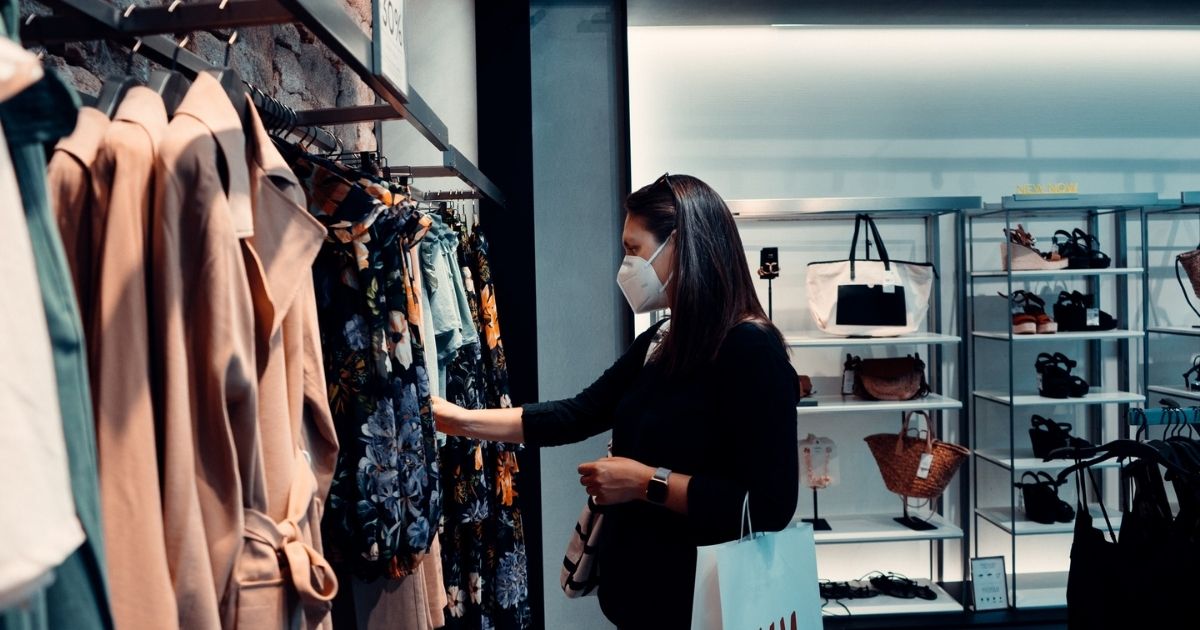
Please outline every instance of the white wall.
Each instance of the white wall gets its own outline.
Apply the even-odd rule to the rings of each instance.
[[[410,84],[426,101],[448,127],[450,142],[474,163],[478,163],[478,133],[476,72],[475,5],[472,0],[406,0],[405,5],[405,18],[408,74]],[[384,153],[392,166],[441,166],[442,158],[440,152],[403,119],[383,122],[383,139]],[[456,179],[419,180],[415,185],[422,190],[460,190],[464,185]]]
[[[1187,30],[940,29],[741,28],[631,28],[629,32],[633,183],[649,181],[666,170],[697,175],[729,198],[933,195],[972,194],[993,200],[1028,182],[1078,181],[1082,192],[1176,192],[1200,186],[1200,63],[1200,32]]]

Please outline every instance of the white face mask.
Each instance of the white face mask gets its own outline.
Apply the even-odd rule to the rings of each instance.
[[[658,276],[652,265],[670,240],[669,236],[648,260],[639,256],[629,255],[625,256],[617,274],[617,282],[629,304],[635,313],[646,313],[653,310],[666,308],[668,304],[665,284],[659,280]],[[666,279],[669,284],[671,278]]]

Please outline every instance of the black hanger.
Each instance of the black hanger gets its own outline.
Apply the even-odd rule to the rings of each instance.
[[[134,56],[140,48],[142,43],[139,38],[130,50],[124,75],[114,75],[107,78],[102,85],[95,107],[111,119],[115,114],[126,93],[133,87],[141,85],[140,81],[132,75]]]
[[[169,118],[174,115],[187,92],[190,88],[191,82],[181,73],[175,70],[153,70],[149,78],[148,87],[161,96]]]
[[[245,84],[240,76],[229,64],[231,48],[238,38],[238,33],[234,30],[226,41],[225,58],[225,66],[221,68],[210,69],[203,72],[215,78],[224,90],[235,110],[244,128],[249,120],[249,105],[247,101],[247,90]]]
[[[1067,457],[1077,460],[1077,462],[1058,473],[1057,480],[1061,483],[1072,473],[1105,461],[1116,458],[1136,458],[1155,462],[1186,478],[1195,477],[1194,473],[1180,463],[1173,449],[1164,442],[1156,440],[1145,442],[1123,439],[1118,439],[1099,446],[1084,448],[1060,448],[1050,452],[1053,457]],[[1083,461],[1078,461],[1088,457],[1094,458]]]

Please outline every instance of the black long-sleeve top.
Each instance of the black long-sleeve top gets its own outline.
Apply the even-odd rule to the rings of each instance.
[[[688,628],[695,573],[696,547],[734,540],[739,536],[744,496],[750,492],[751,519],[757,531],[779,531],[790,523],[797,504],[799,479],[797,437],[798,381],[785,349],[772,333],[752,323],[741,323],[729,332],[714,363],[700,374],[689,379],[670,379],[656,363],[642,364],[658,324],[638,337],[621,358],[575,398],[523,406],[523,429],[527,445],[552,446],[576,442],[613,429],[613,454],[690,475],[687,516],[641,500],[607,508],[597,558],[600,579],[599,596],[604,614],[621,628]]]

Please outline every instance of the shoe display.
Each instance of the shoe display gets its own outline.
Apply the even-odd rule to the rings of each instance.
[[[1190,369],[1183,373],[1183,377],[1186,389],[1190,391],[1200,391],[1200,354],[1193,358],[1193,364]]]
[[[1036,414],[1031,417],[1031,426],[1029,433],[1034,456],[1045,460],[1051,458],[1051,452],[1060,448],[1083,448],[1090,447],[1091,443],[1086,440],[1071,435],[1072,425],[1064,422],[1057,422]]]
[[[1013,484],[1021,490],[1026,516],[1032,521],[1043,524],[1064,523],[1071,522],[1075,516],[1075,512],[1071,505],[1058,497],[1058,488],[1060,484],[1045,471],[1034,472],[1030,471],[1024,473],[1020,482]],[[1028,477],[1032,477],[1032,481],[1026,482]]]
[[[1007,242],[1001,244],[1001,257],[1002,269],[1009,270],[1047,270],[1064,269],[1068,267],[1069,261],[1057,252],[1042,253],[1034,247],[1036,239],[1025,230],[1019,223],[1016,230],[1005,228],[1004,232],[1007,238]]]
[[[1109,314],[1094,307],[1095,300],[1093,295],[1085,295],[1077,291],[1061,291],[1057,302],[1053,307],[1055,319],[1061,331],[1104,331],[1116,329],[1119,322]]]
[[[1052,334],[1058,331],[1058,324],[1046,314],[1044,300],[1035,294],[1022,290],[1014,291],[1009,297],[1000,292],[1001,297],[1008,297],[1013,304],[1012,327],[1014,334]]]
[[[830,600],[857,599],[863,599],[875,597],[879,594],[879,591],[873,589],[869,586],[856,581],[850,582],[820,581],[819,586],[820,595],[823,599]]]
[[[1035,365],[1038,375],[1038,382],[1039,394],[1044,397],[1061,399],[1085,397],[1089,390],[1089,384],[1081,378],[1070,373],[1077,366],[1077,362],[1070,359],[1061,353],[1039,353]]]
[[[918,598],[926,600],[933,600],[937,598],[936,593],[931,589],[905,577],[892,573],[876,575],[870,578],[870,584],[883,595],[904,599],[911,599]]]
[[[1068,260],[1068,269],[1097,269],[1108,268],[1111,263],[1110,257],[1099,250],[1099,242],[1096,237],[1076,227],[1072,232],[1068,233],[1064,230],[1057,230],[1052,239],[1057,249],[1058,254]],[[1059,235],[1063,235],[1060,241]]]

